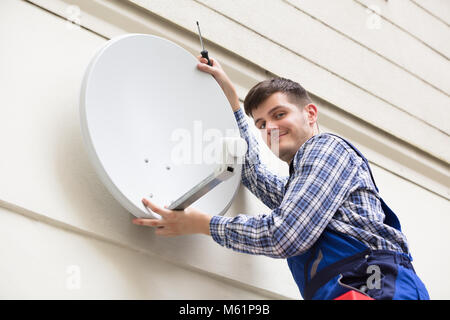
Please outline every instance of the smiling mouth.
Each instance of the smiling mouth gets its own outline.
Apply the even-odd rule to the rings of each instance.
[[[276,140],[278,140],[282,139],[280,138],[288,134],[288,132],[283,132],[285,133],[282,133],[278,135],[278,139]],[[271,139],[275,139],[275,137],[271,137],[270,139],[273,143],[275,141]]]
[[[280,138],[283,136],[289,134],[286,132],[281,134],[277,137]]]

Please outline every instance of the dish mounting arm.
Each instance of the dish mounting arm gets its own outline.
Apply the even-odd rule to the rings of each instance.
[[[207,193],[222,182],[227,180],[235,174],[238,165],[240,165],[244,156],[247,151],[247,144],[245,140],[239,137],[226,137],[221,140],[222,147],[220,162],[212,173],[205,178],[168,206],[168,209],[175,210],[183,210]]]

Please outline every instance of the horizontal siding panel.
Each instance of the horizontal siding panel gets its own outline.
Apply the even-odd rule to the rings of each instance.
[[[352,0],[331,1],[327,0],[287,0],[295,9],[303,11],[353,40],[378,54],[394,64],[393,68],[402,68],[423,81],[447,94],[450,94],[450,83],[449,79],[450,69],[450,64],[448,60],[402,30],[378,17],[371,11]],[[338,12],[345,12],[345,14],[335,14]]]
[[[266,299],[275,297],[269,295],[253,292],[202,273],[189,270],[160,259],[156,256],[142,253],[78,233],[62,229],[50,224],[35,220],[0,207],[0,251],[2,255],[2,262],[0,266],[0,299],[169,299]]]
[[[419,39],[429,46],[434,49],[448,59],[450,58],[450,41],[446,40],[450,38],[450,29],[443,23],[427,13],[410,0],[397,0],[393,1],[377,0],[353,0],[367,7],[377,7],[381,16],[408,32],[414,37]],[[431,3],[436,0],[427,0]],[[447,0],[442,0],[445,2],[449,5]]]
[[[238,0],[225,2],[212,0],[199,0],[203,3],[251,29],[271,41],[271,46],[280,46],[343,78],[348,82],[390,103],[394,107],[402,110],[449,134],[450,134],[450,113],[446,112],[450,103],[450,97],[440,92],[378,56],[361,46],[299,11],[293,10],[291,6],[277,0],[267,0],[263,2],[258,0],[248,0],[244,2]],[[437,117],[423,106],[433,105],[434,112],[443,116]],[[304,77],[311,76],[305,72]],[[278,57],[283,58],[281,51]],[[252,12],[251,16],[246,12]]]
[[[424,9],[431,14],[436,17],[449,27],[450,25],[450,2],[447,0],[411,0],[411,1],[419,6]]]

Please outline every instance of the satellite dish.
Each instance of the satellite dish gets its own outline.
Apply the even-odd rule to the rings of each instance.
[[[214,215],[223,215],[230,205],[239,187],[242,165],[236,162],[229,164],[220,163],[220,152],[213,155],[207,152],[227,149],[216,149],[220,145],[229,145],[230,138],[239,139],[239,130],[228,102],[220,87],[212,76],[196,69],[198,60],[186,50],[170,41],[156,36],[141,34],[128,34],[108,41],[95,55],[86,70],[81,88],[80,117],[83,138],[91,163],[105,186],[119,203],[136,217],[161,218],[158,214],[148,211],[141,201],[144,197],[160,206],[176,202],[180,209],[188,203],[202,211]]]

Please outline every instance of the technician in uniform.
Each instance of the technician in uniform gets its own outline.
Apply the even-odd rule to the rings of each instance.
[[[211,216],[190,207],[182,211],[174,211],[156,206],[145,198],[144,205],[162,216],[162,220],[150,219],[134,219],[132,223],[157,227],[156,234],[167,236],[197,233],[209,234],[219,244],[236,251],[278,258],[286,258],[290,269],[304,299],[334,299],[350,291],[376,299],[430,299],[426,289],[414,270],[406,238],[402,232],[398,219],[380,197],[367,160],[351,143],[340,137],[329,133],[319,133],[317,122],[317,109],[303,87],[290,79],[274,78],[260,82],[249,91],[244,102],[245,113],[253,118],[269,148],[277,147],[275,151],[280,159],[289,164],[289,177],[280,177],[270,172],[260,161],[257,141],[250,131],[234,87],[217,60],[210,58],[212,66],[207,65],[207,60],[199,56],[198,69],[212,75],[220,85],[232,107],[242,137],[247,141],[248,149],[243,166],[242,183],[267,206],[272,209],[272,213],[255,216],[239,215],[235,217]]]

